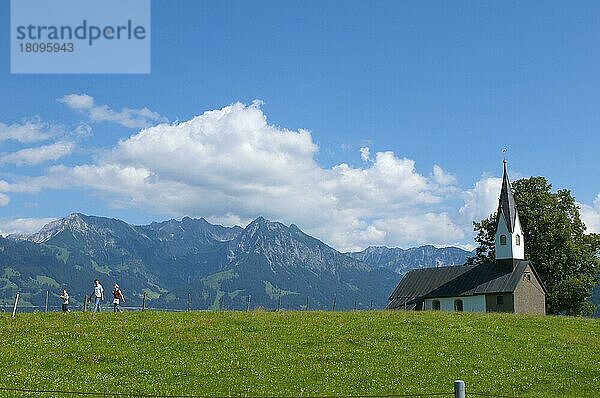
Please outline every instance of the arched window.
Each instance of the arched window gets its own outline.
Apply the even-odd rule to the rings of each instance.
[[[520,246],[521,240],[520,236],[518,233],[516,236],[516,245],[519,246]]]
[[[500,245],[506,245],[507,243],[506,235],[500,235]]]
[[[463,301],[460,299],[456,299],[454,302],[454,308],[456,312],[462,312],[463,310]]]
[[[440,301],[438,300],[433,300],[432,303],[432,310],[439,311],[441,307],[440,305]]]

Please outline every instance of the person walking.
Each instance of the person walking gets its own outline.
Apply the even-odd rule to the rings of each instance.
[[[104,300],[104,290],[98,279],[95,279],[94,284],[95,282],[94,291],[91,297],[90,298],[90,302],[92,297],[94,297],[94,312],[100,312],[101,310],[100,306],[102,301]]]
[[[63,313],[70,313],[70,309],[68,308],[69,302],[69,295],[66,288],[63,288],[62,294],[60,296],[63,302],[62,305],[62,309]]]
[[[114,313],[120,312],[121,313],[123,312],[121,308],[119,306],[121,299],[123,302],[125,301],[124,296],[117,283],[114,284],[113,293],[113,299]]]

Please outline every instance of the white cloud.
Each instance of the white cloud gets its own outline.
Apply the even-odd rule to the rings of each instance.
[[[448,214],[444,213],[426,213],[422,214],[411,214],[398,217],[384,219],[376,221],[375,225],[379,228],[386,230],[390,236],[390,241],[412,242],[418,245],[426,244],[441,245],[454,244],[462,241],[465,237],[465,232],[458,226],[454,222]]]
[[[361,147],[360,149],[361,159],[366,162],[370,161],[371,160],[370,155],[370,148],[368,147]]]
[[[472,221],[479,221],[488,217],[497,210],[500,191],[502,183],[502,179],[498,177],[490,177],[484,176],[476,183],[474,188],[463,192],[464,205],[458,210],[465,223],[472,225]]]
[[[433,176],[433,181],[442,186],[453,185],[457,184],[458,180],[454,175],[445,172],[440,166],[436,164],[433,167],[432,178]]]
[[[580,213],[582,221],[584,222],[587,228],[586,233],[600,233],[600,194],[598,194],[594,200],[592,205],[579,204],[580,208]]]
[[[287,223],[293,223],[340,249],[363,247],[370,244],[406,246],[416,243],[442,242],[444,236],[452,243],[464,235],[445,212],[436,213],[433,208],[446,200],[449,190],[456,180],[436,165],[428,177],[416,171],[414,160],[398,157],[392,152],[377,152],[364,167],[352,167],[344,163],[327,170],[321,167],[314,161],[318,148],[307,130],[292,131],[268,124],[258,102],[249,106],[238,103],[217,110],[209,111],[188,121],[149,127],[121,141],[107,154],[95,163],[73,167],[57,166],[48,169],[47,179],[29,181],[39,187],[53,183],[88,188],[105,197],[111,206],[144,208],[159,214],[177,216],[202,216],[210,220],[250,220],[260,215]],[[89,107],[90,99],[78,96],[69,100],[73,106]],[[412,229],[419,232],[413,236],[401,232],[409,223],[413,223]],[[10,184],[12,191],[23,186]]]
[[[124,108],[120,111],[115,111],[106,105],[96,105],[93,97],[86,94],[69,94],[57,99],[57,101],[64,104],[72,109],[86,114],[92,122],[113,122],[131,128],[143,128],[168,121],[167,119],[145,107],[141,109],[136,109]]]
[[[56,189],[65,187],[64,178],[59,175],[50,176],[50,174],[36,177],[23,176],[17,177],[17,181],[13,182],[9,182],[5,180],[0,180],[0,192],[33,193],[37,193],[45,189]]]
[[[10,198],[8,195],[1,193],[0,194],[0,207],[7,206],[10,202]]]
[[[63,126],[42,122],[37,119],[9,125],[0,122],[0,142],[10,140],[17,141],[23,143],[30,143],[44,141],[50,138],[64,133],[64,129]]]
[[[0,219],[0,236],[6,236],[12,234],[31,234],[36,232],[40,230],[46,224],[55,220],[54,218],[16,218],[14,219]]]
[[[0,155],[0,164],[5,163],[10,163],[18,165],[35,165],[60,158],[71,154],[76,145],[72,142],[57,142],[57,143],[31,148],[24,149],[14,152]]]
[[[63,103],[72,109],[77,110],[88,110],[94,108],[95,104],[94,103],[94,98],[86,94],[69,94],[57,99],[57,101]]]

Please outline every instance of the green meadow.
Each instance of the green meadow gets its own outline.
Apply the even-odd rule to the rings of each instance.
[[[203,396],[296,397],[452,393],[454,379],[466,381],[467,392],[522,397],[600,397],[600,320],[591,319],[490,314],[460,314],[436,312],[412,313],[385,311],[350,312],[212,312],[166,313],[147,311],[118,314],[48,313],[18,314],[14,320],[7,314],[0,314],[0,387],[31,389],[141,395],[190,395]],[[3,390],[0,396],[74,396],[55,393],[35,394]]]

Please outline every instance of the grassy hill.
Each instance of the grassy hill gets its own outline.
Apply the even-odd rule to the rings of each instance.
[[[515,315],[381,312],[257,312],[189,313],[132,312],[121,314],[20,314],[12,320],[7,313],[0,316],[0,387],[168,395],[239,396],[312,396],[371,395],[452,392],[453,379],[465,379],[468,392],[527,397],[600,397],[600,321],[591,319],[519,316]],[[24,394],[0,391],[0,396],[16,397]]]

